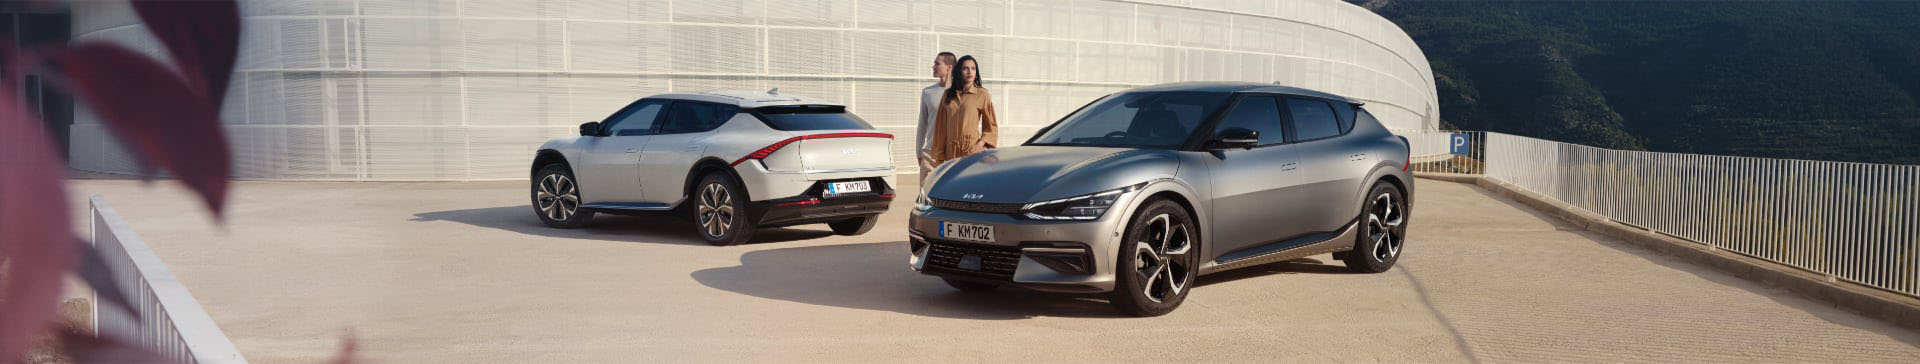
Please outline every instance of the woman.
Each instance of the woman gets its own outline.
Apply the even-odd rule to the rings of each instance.
[[[929,149],[934,166],[969,155],[997,147],[997,116],[988,90],[982,87],[977,62],[972,55],[960,57],[953,67],[948,89],[946,90],[937,112],[934,133]]]

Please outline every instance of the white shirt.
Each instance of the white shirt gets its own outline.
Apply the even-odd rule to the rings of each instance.
[[[916,145],[919,155],[924,155],[930,152],[929,146],[936,119],[937,112],[946,88],[936,83],[922,89],[920,113],[918,123]]]

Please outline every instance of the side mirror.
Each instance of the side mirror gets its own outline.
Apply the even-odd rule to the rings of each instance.
[[[579,136],[600,136],[601,123],[596,121],[597,122],[588,122],[584,123],[579,126]]]
[[[1219,131],[1210,143],[1211,149],[1231,149],[1236,148],[1249,149],[1259,144],[1259,132],[1257,131],[1243,128],[1233,127]]]

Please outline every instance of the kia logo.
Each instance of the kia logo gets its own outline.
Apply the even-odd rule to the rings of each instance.
[[[980,199],[984,197],[984,195],[980,194],[975,194],[969,193],[971,194],[965,194],[961,197],[964,199],[975,200]]]

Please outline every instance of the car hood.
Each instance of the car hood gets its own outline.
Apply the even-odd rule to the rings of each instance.
[[[945,200],[988,203],[1021,203],[1068,197],[1123,187],[1157,178],[1172,176],[1176,171],[1178,158],[1171,151],[1117,148],[1043,146],[1021,146],[991,150],[951,161],[952,165],[938,175],[932,176],[927,196]]]

